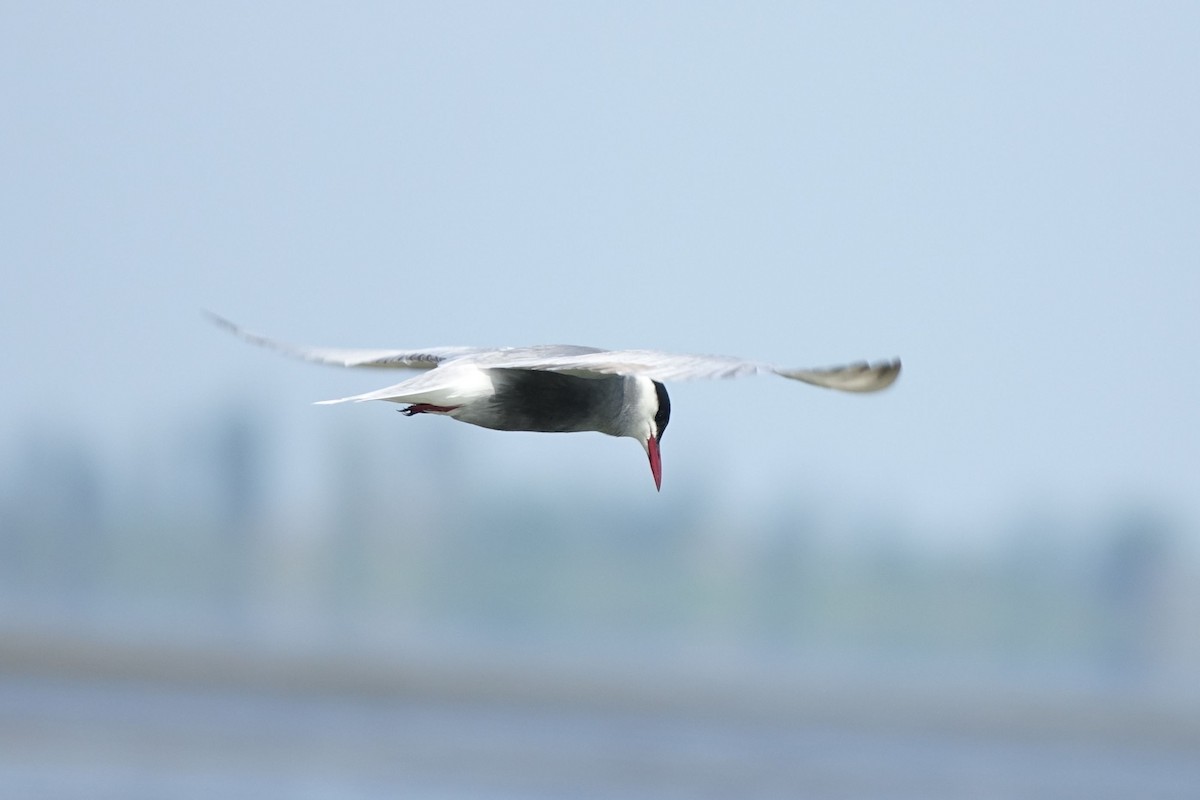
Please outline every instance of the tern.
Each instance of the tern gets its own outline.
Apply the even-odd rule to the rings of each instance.
[[[294,345],[252,333],[220,316],[207,312],[213,322],[243,339],[304,360],[347,367],[391,368],[421,371],[415,377],[375,391],[319,402],[321,404],[382,400],[406,405],[404,415],[436,414],[485,428],[504,431],[565,432],[591,431],[638,440],[648,457],[656,489],[661,490],[662,471],[660,442],[669,422],[671,407],[664,381],[771,374],[821,387],[852,393],[876,392],[894,384],[902,368],[899,358],[871,363],[862,361],[842,366],[810,369],[788,369],[761,362],[724,356],[676,354],[652,350],[613,350],[565,345],[492,348],[460,347],[434,347],[413,349],[348,349]]]

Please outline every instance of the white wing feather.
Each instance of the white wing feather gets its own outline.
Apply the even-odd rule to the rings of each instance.
[[[529,352],[514,350],[468,356],[469,360],[484,367],[609,374],[638,375],[665,382],[669,381],[736,377],[763,373],[776,375],[835,390],[860,393],[877,391],[888,387],[896,380],[902,367],[898,359],[871,364],[859,362],[844,366],[816,369],[785,369],[763,363],[723,356],[681,355],[649,350],[600,351],[576,355],[552,356],[542,348],[531,348]]]
[[[471,353],[480,352],[478,348],[462,347],[439,347],[409,350],[315,347],[292,344],[273,339],[245,330],[234,323],[211,312],[204,312],[214,323],[246,341],[304,360],[338,366],[422,369],[431,369],[444,361]]]
[[[443,406],[458,406],[489,396],[495,391],[491,380],[485,371],[468,364],[453,364],[421,373],[406,381],[366,393],[331,400],[317,401],[322,405],[379,400],[408,404],[427,403]]]
[[[528,348],[499,351],[469,357],[472,362],[489,368],[542,370],[559,372],[632,375],[648,377],[660,381],[734,377],[769,371],[770,367],[752,362],[728,357],[673,354],[650,350],[607,350],[561,355],[554,353],[559,348]]]
[[[473,385],[473,391],[484,391],[476,379],[485,369],[524,369],[568,373],[582,376],[619,374],[645,377],[664,382],[683,380],[741,377],[754,374],[772,374],[834,390],[861,393],[883,390],[895,382],[902,368],[899,358],[875,363],[857,362],[848,365],[814,369],[786,369],[764,363],[724,356],[674,354],[651,350],[610,350],[564,345],[490,349],[466,347],[438,347],[410,350],[325,348],[293,345],[252,333],[209,311],[212,321],[245,340],[304,360],[349,367],[377,367],[433,370],[436,375],[428,374],[376,391],[324,403],[382,399],[406,402],[450,403],[449,391],[456,391],[458,386]]]

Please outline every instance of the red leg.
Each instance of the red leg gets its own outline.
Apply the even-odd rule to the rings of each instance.
[[[425,403],[418,403],[401,410],[407,416],[411,416],[423,413],[447,413],[458,408],[458,406],[441,406]]]

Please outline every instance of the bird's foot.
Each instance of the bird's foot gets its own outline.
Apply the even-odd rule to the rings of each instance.
[[[411,416],[423,413],[448,413],[458,408],[460,406],[441,406],[425,403],[417,403],[400,410],[406,416]]]

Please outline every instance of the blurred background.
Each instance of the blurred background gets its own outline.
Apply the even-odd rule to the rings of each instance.
[[[486,3],[7,3],[0,4],[0,375],[0,796],[45,798],[710,797],[1193,797],[1200,780],[1200,379],[1200,8],[1196,4]],[[564,343],[732,354],[798,367],[902,356],[906,374],[882,396],[844,396],[772,379],[674,384],[661,495],[636,444],[595,435],[500,434],[430,417],[402,418],[391,404],[310,405],[395,382],[396,373],[317,368],[242,344],[203,320],[205,307],[271,336],[312,344],[384,347]]]

